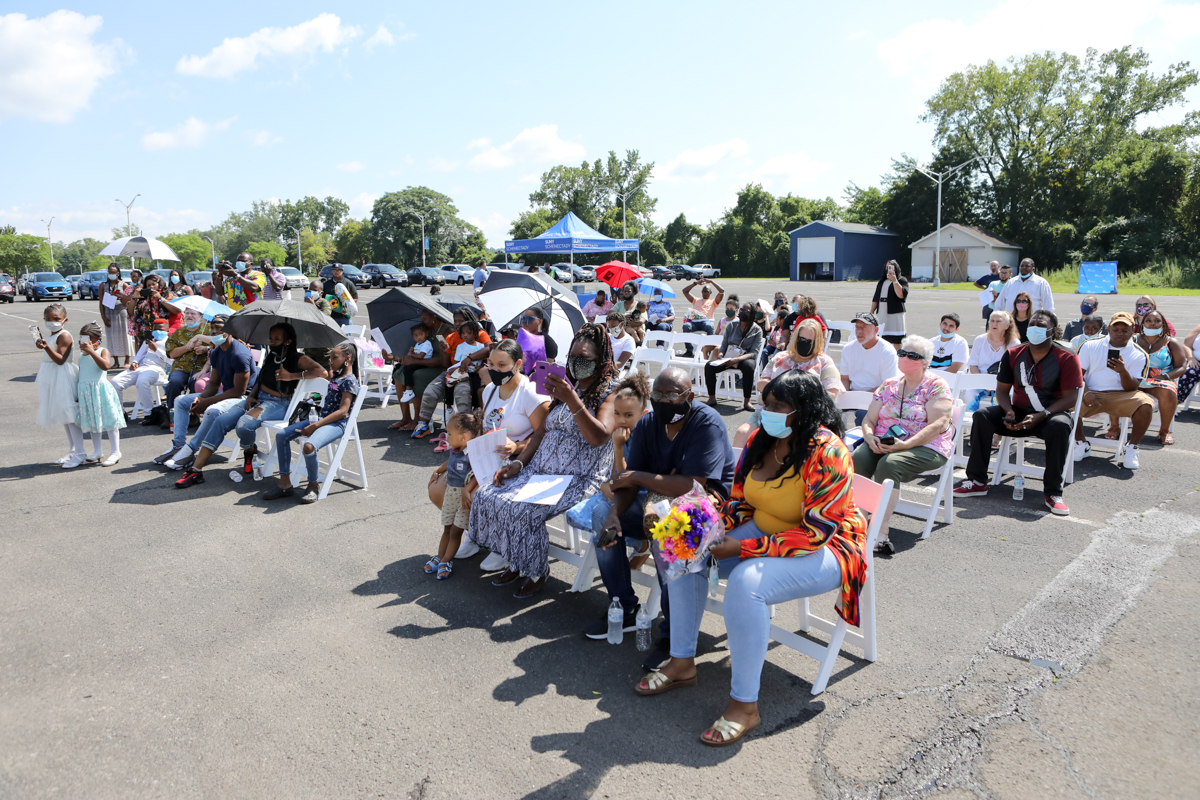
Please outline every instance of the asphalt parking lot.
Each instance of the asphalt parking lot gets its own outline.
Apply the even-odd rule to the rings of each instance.
[[[1037,480],[1016,504],[1007,481],[986,497],[958,501],[955,522],[919,540],[923,521],[894,517],[895,555],[877,560],[879,659],[841,658],[824,695],[808,695],[817,663],[774,646],[763,672],[762,727],[740,746],[704,749],[696,737],[724,708],[730,682],[722,619],[705,618],[698,687],[651,699],[633,695],[641,660],[629,636],[620,647],[583,639],[579,629],[606,610],[604,592],[568,593],[574,570],[556,563],[546,592],[523,604],[478,572],[478,558],[459,564],[451,581],[434,582],[419,569],[435,548],[441,525],[423,489],[438,459],[429,443],[386,430],[397,410],[369,404],[359,420],[370,489],[339,485],[317,505],[267,504],[258,497],[271,483],[230,482],[218,456],[204,485],[177,492],[170,473],[148,462],[165,447],[167,433],[135,425],[123,432],[121,464],[64,471],[49,463],[65,451],[65,435],[35,427],[37,353],[26,330],[45,306],[20,302],[0,308],[0,504],[6,519],[0,537],[0,797],[321,797],[458,798],[710,797],[734,792],[747,797],[1195,797],[1200,765],[1200,486],[1194,476],[1200,449],[1200,410],[1180,414],[1173,448],[1148,436],[1135,474],[1097,456],[1080,463],[1066,497],[1073,514],[1061,519],[1045,513]],[[872,286],[729,279],[720,283],[745,299],[809,290],[831,320],[868,308]],[[913,288],[908,330],[932,336],[945,309],[960,312],[968,341],[983,328],[975,293]],[[1159,307],[1185,333],[1200,315],[1195,298],[1161,298]],[[98,318],[96,302],[70,302],[68,330]],[[1132,309],[1133,296],[1102,298],[1101,313]],[[1056,295],[1065,320],[1077,314],[1078,296]],[[728,404],[721,409],[732,430],[747,416]],[[829,597],[814,601],[814,611],[833,613]]]

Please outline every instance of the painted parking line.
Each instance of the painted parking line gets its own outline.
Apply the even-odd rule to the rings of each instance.
[[[0,312],[0,315],[2,315],[22,320],[28,322],[36,324],[45,321],[40,319],[30,319],[13,314],[11,314],[4,312]]]

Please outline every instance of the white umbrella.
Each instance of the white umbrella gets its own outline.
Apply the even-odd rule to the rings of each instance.
[[[548,322],[548,333],[560,347],[559,360],[565,359],[565,351],[584,320],[576,296],[559,289],[539,274],[498,271],[490,275],[479,300],[499,330],[517,323],[525,310],[534,307],[540,308]]]
[[[234,310],[216,301],[210,300],[198,295],[192,295],[175,298],[168,303],[181,311],[191,308],[199,312],[208,319],[220,314],[233,315]]]
[[[178,262],[182,261],[167,244],[159,240],[141,236],[121,238],[111,243],[102,250],[99,255],[116,257],[143,258],[160,261],[164,260]]]

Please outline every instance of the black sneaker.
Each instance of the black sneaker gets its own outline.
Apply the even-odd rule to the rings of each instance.
[[[289,487],[285,489],[277,487],[267,491],[262,495],[263,499],[269,501],[287,497],[292,497],[294,494],[294,487]]]
[[[193,485],[205,483],[205,480],[202,471],[194,470],[189,468],[185,470],[183,476],[175,482],[175,488],[180,489],[189,487]]]
[[[647,655],[642,664],[643,671],[651,672],[657,670],[667,661],[671,658],[670,653],[670,639],[659,639],[655,645]]]
[[[607,616],[585,626],[583,632],[586,638],[597,640],[603,640],[607,638],[608,632],[608,621]],[[640,603],[635,606],[632,612],[626,612],[623,621],[623,632],[631,632],[636,631],[636,615],[640,607]]]
[[[166,461],[172,460],[175,455],[183,446],[178,447],[174,447],[156,457],[152,460],[154,464],[161,465],[165,465]]]

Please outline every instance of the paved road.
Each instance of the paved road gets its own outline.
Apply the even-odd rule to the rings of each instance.
[[[549,589],[532,603],[520,603],[464,562],[450,582],[433,582],[419,571],[438,539],[438,518],[421,490],[436,459],[429,446],[387,432],[394,410],[367,409],[361,422],[370,490],[339,486],[317,506],[267,505],[257,497],[265,484],[233,483],[216,467],[203,487],[176,492],[167,473],[146,463],[165,446],[165,435],[135,426],[124,435],[121,465],[64,472],[46,463],[63,452],[64,435],[35,428],[37,361],[25,328],[42,307],[21,303],[0,308],[0,399],[9,423],[0,430],[0,498],[7,523],[0,535],[0,797],[704,797],[728,794],[780,797],[1194,797],[1199,761],[1200,492],[1193,476],[1200,447],[1200,413],[1181,415],[1173,449],[1148,444],[1135,475],[1095,457],[1079,465],[1068,519],[1044,515],[1036,481],[1019,505],[1004,488],[960,504],[956,522],[920,542],[918,520],[895,518],[896,555],[878,562],[879,660],[842,659],[826,694],[808,696],[816,663],[773,647],[762,680],[763,729],[741,746],[712,752],[694,740],[724,707],[729,677],[721,619],[705,620],[699,687],[650,700],[633,696],[640,660],[629,639],[619,648],[582,639],[579,626],[603,614],[603,593],[566,594],[573,572],[556,563]],[[919,289],[910,303],[910,329],[932,334],[942,309],[954,308],[981,329],[973,294]],[[830,318],[847,319],[868,301],[869,286],[843,283],[814,291]],[[785,282],[728,280],[727,288],[746,297],[796,289]],[[1164,311],[1183,328],[1197,317],[1194,299],[1164,298]],[[69,304],[71,330],[97,317],[94,302]],[[745,416],[725,408],[731,429]],[[1012,655],[1037,658],[1054,666],[1034,666]]]

